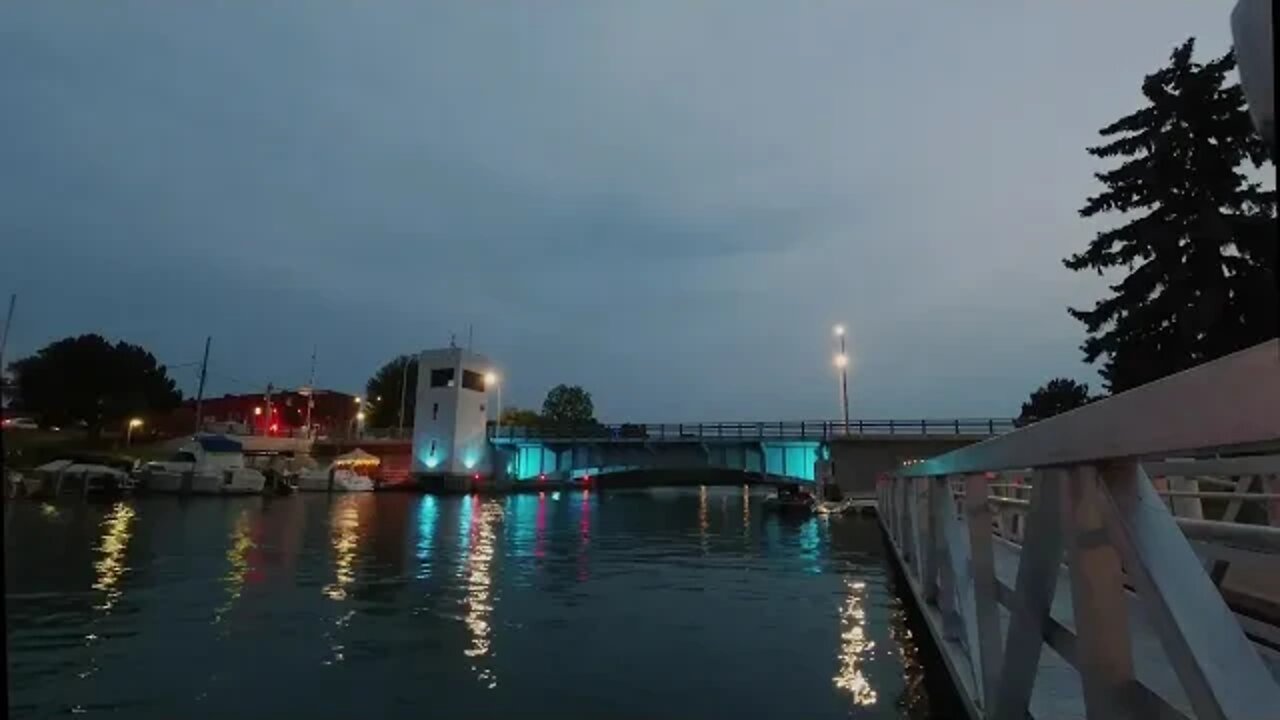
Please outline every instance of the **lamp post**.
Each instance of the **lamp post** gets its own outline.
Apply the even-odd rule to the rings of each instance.
[[[502,407],[500,378],[495,372],[491,371],[486,373],[484,377],[486,388],[491,386],[496,388],[497,406],[495,418],[495,436],[497,433],[497,429],[500,428]]]
[[[134,429],[143,425],[143,420],[135,417],[130,419],[127,424],[126,439],[126,447],[131,446],[131,437]]]
[[[847,387],[847,370],[848,360],[845,337],[846,333],[843,325],[835,325],[834,332],[839,339],[839,353],[835,359],[835,364],[841,374],[841,397],[845,435],[849,433],[849,409]]]

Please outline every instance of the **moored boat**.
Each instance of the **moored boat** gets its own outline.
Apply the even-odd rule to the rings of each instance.
[[[779,486],[776,495],[766,498],[762,504],[763,510],[781,513],[796,514],[808,514],[814,512],[816,505],[816,499],[808,492],[800,488],[798,484]]]
[[[144,489],[151,492],[231,495],[229,494],[261,494],[265,485],[265,476],[257,470],[246,467],[241,444],[228,436],[202,434],[185,443],[167,460],[150,462],[143,466],[138,475]]]
[[[367,492],[375,489],[375,483],[368,474],[380,465],[380,458],[357,448],[351,452],[336,457],[327,467],[305,469],[296,475],[296,483],[298,491],[319,492]]]

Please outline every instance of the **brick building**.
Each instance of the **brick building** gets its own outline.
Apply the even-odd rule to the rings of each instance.
[[[306,390],[282,390],[271,393],[269,400],[266,393],[247,394],[205,398],[202,405],[203,426],[209,429],[235,433],[283,436],[300,436],[304,434],[308,397]],[[317,389],[313,392],[314,404],[311,415],[311,422],[317,437],[333,437],[344,436],[353,430],[359,406],[354,395],[334,391]],[[182,406],[188,419],[194,415],[194,400],[186,400]]]

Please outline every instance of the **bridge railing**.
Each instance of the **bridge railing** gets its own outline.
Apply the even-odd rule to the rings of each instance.
[[[1259,455],[1280,448],[1280,341],[1272,341],[990,440],[905,467],[877,484],[881,522],[959,689],[977,716],[1010,718],[1078,716],[1083,709],[1089,718],[1132,717],[1254,718],[1280,706],[1280,656],[1275,614],[1263,621],[1237,616],[1217,587],[1226,561],[1270,568],[1265,577],[1280,579],[1280,530],[1267,522],[1239,523],[1242,502],[1249,500],[1276,505],[1275,459]],[[1173,478],[1214,474],[1229,494],[1172,482]],[[1226,502],[1220,520],[1203,519],[1185,503]],[[1259,476],[1263,493],[1249,491]]]
[[[948,419],[905,419],[837,421],[827,420],[793,421],[663,423],[654,424],[636,423],[575,425],[545,424],[536,426],[490,425],[488,429],[489,438],[499,440],[587,439],[670,441],[706,439],[774,439],[825,440],[846,436],[887,435],[949,435],[990,436],[1014,430],[1014,421],[1007,418],[952,418]]]

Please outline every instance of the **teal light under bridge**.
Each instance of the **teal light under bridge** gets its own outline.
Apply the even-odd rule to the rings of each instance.
[[[785,476],[811,482],[816,480],[815,471],[815,462],[822,458],[822,444],[815,441],[777,441],[763,443],[765,457],[764,468],[765,472],[772,475]]]

